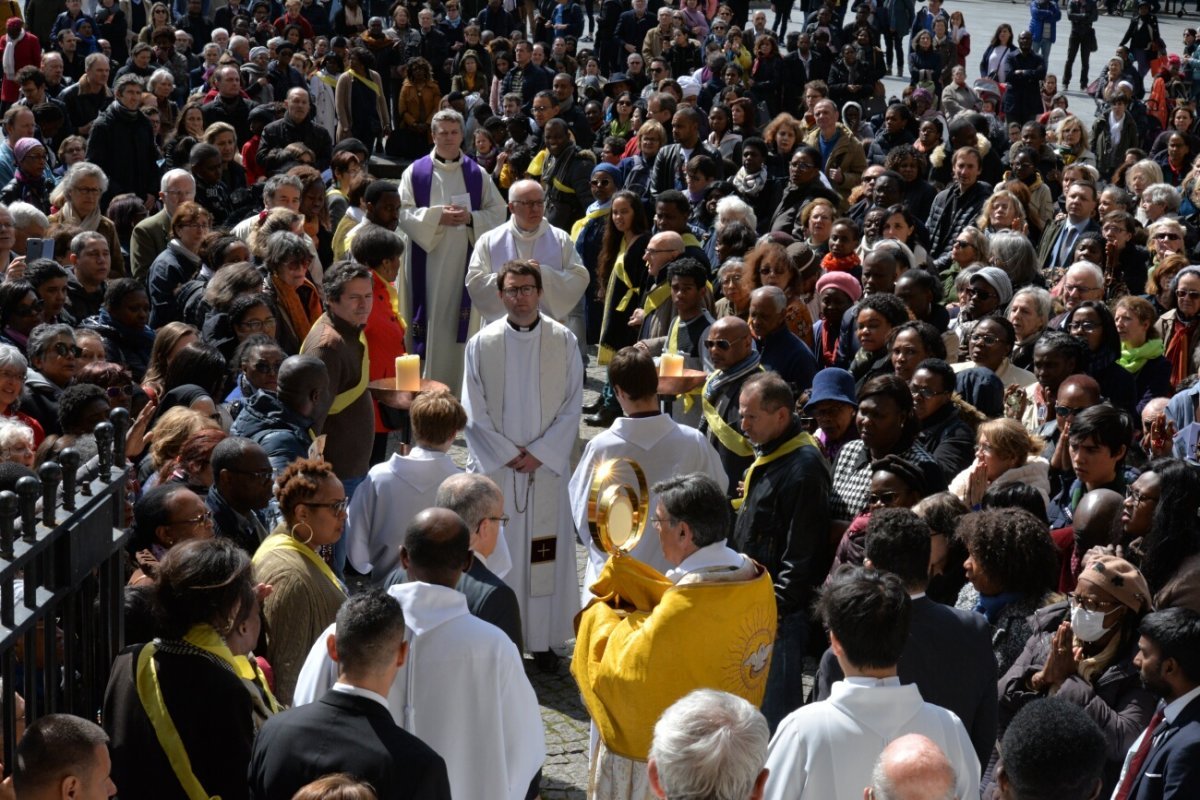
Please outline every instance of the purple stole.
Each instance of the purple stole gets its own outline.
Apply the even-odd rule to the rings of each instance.
[[[427,279],[428,253],[414,242],[409,241],[412,248],[411,261],[412,289],[414,313],[410,324],[415,352],[424,357],[428,331],[427,326],[428,314]],[[412,184],[416,206],[428,208],[430,203],[432,176],[434,168],[432,156],[426,155],[412,164]],[[471,200],[471,211],[482,209],[483,172],[475,161],[463,153],[461,159],[464,180]],[[457,342],[465,344],[470,320],[471,302],[464,282],[461,297]]]

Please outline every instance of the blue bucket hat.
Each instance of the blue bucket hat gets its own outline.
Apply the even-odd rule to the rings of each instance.
[[[817,372],[813,380],[811,392],[806,407],[825,401],[834,401],[844,403],[857,408],[855,381],[851,373],[841,368],[828,367]]]

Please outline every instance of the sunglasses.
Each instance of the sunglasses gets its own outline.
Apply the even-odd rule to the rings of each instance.
[[[106,394],[111,399],[118,399],[122,397],[132,397],[134,393],[134,388],[132,384],[121,386],[112,386],[106,388]]]
[[[1179,234],[1167,232],[1162,232],[1155,234],[1154,238],[1161,241],[1178,240],[1182,238]]]
[[[704,340],[704,346],[708,349],[718,349],[724,351],[729,350],[733,345],[735,341],[739,341],[741,340],[729,340],[725,339],[709,340]]]
[[[279,373],[282,362],[273,362],[262,360],[252,365],[252,369],[257,373],[261,375],[274,375]]]
[[[32,316],[40,313],[44,307],[44,302],[40,299],[29,305],[23,304],[16,307],[15,314],[22,316]]]
[[[1067,417],[1071,417],[1085,410],[1085,407],[1077,408],[1056,404],[1054,407],[1055,412],[1057,416]]]
[[[895,501],[900,494],[895,491],[885,491],[877,493],[873,492],[868,495],[868,506],[879,505],[888,505]]]
[[[1195,300],[1200,299],[1200,291],[1194,290],[1178,289],[1175,293],[1177,298],[1180,299]]]
[[[914,396],[927,399],[950,393],[947,391],[937,391],[924,387],[910,386],[910,391]]]
[[[62,357],[66,357],[71,356],[77,358],[81,357],[83,354],[82,348],[76,345],[69,345],[63,342],[58,342],[53,345],[53,350],[56,355]]]

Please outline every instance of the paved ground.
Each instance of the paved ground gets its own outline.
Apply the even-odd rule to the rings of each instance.
[[[575,683],[568,670],[569,649],[556,675],[542,674],[527,660],[527,672],[539,698],[547,739],[547,759],[544,767],[541,796],[546,800],[584,800],[587,781],[587,750],[589,722]],[[1010,22],[1018,32],[1028,23],[1027,5],[987,0],[952,0],[946,5],[949,10],[961,10],[972,33],[972,52],[968,59],[968,76],[976,77],[978,63],[996,27],[1002,22]],[[1094,78],[1118,43],[1128,24],[1128,18],[1102,16],[1096,26],[1100,48],[1092,57],[1090,78]],[[1193,14],[1184,20],[1165,16],[1160,19],[1160,29],[1172,53],[1182,50],[1182,29],[1200,21],[1200,17]],[[1094,115],[1094,102],[1078,89],[1068,91],[1072,110],[1090,127]],[[1068,26],[1063,15],[1059,41],[1052,50],[1050,64],[1052,74],[1061,75],[1065,64]],[[594,365],[588,367],[584,402],[594,399],[603,384],[603,371]],[[889,93],[901,91],[905,82],[896,78],[886,78]],[[597,429],[581,425],[581,437],[586,440],[597,434]],[[577,551],[580,577],[583,573],[584,552],[581,546]],[[465,463],[465,451],[461,446],[454,449],[455,456]],[[801,21],[797,10],[793,15],[793,23]],[[1081,71],[1076,63],[1076,81]]]

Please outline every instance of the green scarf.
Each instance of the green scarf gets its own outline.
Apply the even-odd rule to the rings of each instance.
[[[1121,354],[1117,361],[1124,369],[1133,374],[1138,374],[1149,360],[1163,356],[1164,352],[1164,344],[1161,338],[1148,339],[1142,346],[1131,348],[1123,342],[1121,346]]]

